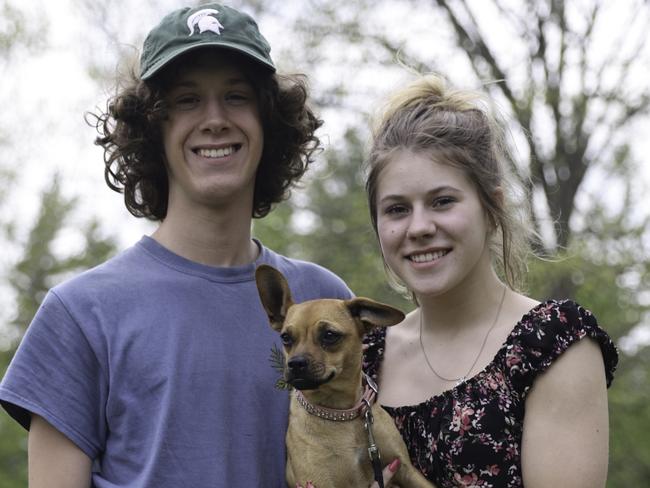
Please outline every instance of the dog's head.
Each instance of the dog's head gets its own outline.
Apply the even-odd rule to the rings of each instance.
[[[269,265],[260,265],[256,271],[256,281],[261,301],[270,321],[271,327],[280,334],[285,354],[285,380],[294,387],[301,390],[316,389],[325,384],[332,385],[337,382],[357,381],[360,376],[362,357],[362,338],[371,328],[395,325],[404,319],[404,313],[392,307],[366,298],[355,298],[348,300],[323,299],[294,304],[287,281],[279,271]]]

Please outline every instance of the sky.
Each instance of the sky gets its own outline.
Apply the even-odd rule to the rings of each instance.
[[[20,217],[19,234],[24,236],[34,218],[39,200],[33,197],[49,185],[55,173],[59,173],[64,193],[75,197],[81,202],[71,225],[57,244],[64,253],[80,245],[82,241],[75,229],[83,221],[93,216],[99,217],[106,232],[118,237],[120,247],[126,247],[154,229],[152,224],[142,219],[135,219],[124,208],[121,195],[109,190],[103,179],[102,151],[92,143],[96,132],[84,122],[84,113],[103,107],[112,87],[108,84],[102,85],[90,77],[88,70],[90,59],[106,67],[116,62],[115,47],[96,35],[97,26],[87,23],[79,11],[75,0],[9,0],[16,5],[38,26],[39,19],[45,18],[48,24],[46,49],[31,53],[19,51],[2,76],[0,99],[5,111],[0,120],[0,132],[10,134],[10,144],[3,147],[3,159],[19,170],[19,176],[5,209]],[[132,13],[121,21],[120,27],[124,39],[133,39],[136,32],[142,34],[157,22],[161,16],[182,3],[169,0],[158,0],[158,11],[138,10],[138,2],[134,0]],[[284,11],[267,21],[260,19],[260,27],[277,52],[287,48],[286,26],[281,14],[291,15]],[[342,126],[334,114],[325,112],[324,140],[335,146],[340,139]],[[642,156],[650,151],[649,125],[647,121],[637,127],[635,151]],[[394,87],[398,80],[384,79],[355,73],[355,84],[381,84],[378,94]],[[641,165],[643,169],[638,184],[650,190],[650,165]],[[604,183],[595,173],[588,182],[593,193],[597,193]],[[110,29],[112,0],[105,0],[100,4],[107,9],[106,24]],[[398,28],[404,21],[397,12],[387,11],[387,15],[395,16],[394,27]],[[7,252],[0,260],[0,266],[7,264],[14,256]],[[613,17],[611,23],[613,29],[622,28]],[[323,73],[318,73],[311,78],[317,84]],[[419,19],[409,16],[409,22],[417,23]],[[447,66],[453,66],[452,60],[448,60]],[[443,53],[445,46],[437,46]]]
[[[14,203],[11,207],[22,214],[26,223],[32,220],[39,200],[31,197],[47,187],[55,172],[60,175],[62,187],[66,195],[77,197],[81,203],[79,220],[91,215],[100,216],[107,229],[117,233],[122,246],[128,245],[152,227],[140,220],[131,218],[121,203],[121,196],[109,190],[103,180],[102,151],[93,145],[95,130],[84,121],[85,113],[103,105],[110,92],[89,77],[85,55],[81,48],[88,32],[73,8],[73,0],[58,0],[54,2],[29,0],[21,3],[41,15],[46,16],[49,22],[48,45],[45,51],[20,55],[11,65],[11,77],[4,76],[1,98],[10,107],[13,116],[9,130],[11,134],[11,155],[16,166],[20,168],[18,185],[21,191],[11,192]]]
[[[116,62],[115,47],[93,32],[97,27],[86,23],[77,6],[77,0],[10,0],[32,19],[46,18],[49,25],[47,49],[34,53],[20,53],[11,65],[11,76],[4,76],[0,99],[11,115],[2,117],[0,123],[10,124],[9,131],[13,136],[9,155],[21,169],[18,185],[21,191],[15,193],[12,207],[25,216],[24,222],[32,221],[38,199],[29,198],[43,189],[50,181],[54,172],[59,172],[65,193],[77,196],[83,204],[82,214],[100,216],[107,229],[117,232],[122,246],[126,246],[138,239],[141,234],[151,231],[152,226],[141,220],[132,218],[124,209],[119,195],[109,190],[103,180],[102,151],[92,144],[96,132],[84,122],[84,113],[103,106],[112,89],[109,84],[101,85],[89,77],[88,68],[90,59],[106,67]],[[158,21],[158,17],[181,3],[170,0],[159,0],[157,12],[147,8],[139,11],[134,0],[132,14],[121,21],[121,38],[132,39],[136,31],[141,34]],[[276,50],[287,45],[281,17],[276,16],[266,23],[260,18],[261,28]],[[331,144],[337,144],[340,136],[334,114],[325,112],[324,117],[327,123],[323,133]],[[355,84],[380,84],[387,89],[394,87],[395,80],[378,80],[371,75],[364,80],[361,73],[355,73]],[[646,155],[648,147],[647,124],[638,128],[637,151]],[[650,189],[650,165],[644,165],[641,183]],[[594,175],[589,183],[594,189],[599,186],[598,175]],[[458,73],[463,66],[452,66],[449,70]],[[322,75],[317,72],[311,79],[317,83]],[[111,0],[101,3],[111,11]],[[109,28],[113,18],[105,20]],[[401,25],[397,17],[394,25]]]

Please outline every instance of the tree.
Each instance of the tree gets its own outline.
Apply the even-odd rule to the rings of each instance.
[[[437,5],[446,12],[456,33],[458,42],[470,59],[472,67],[480,79],[500,80],[489,88],[503,97],[528,138],[529,168],[533,186],[543,189],[554,226],[555,241],[561,249],[569,244],[571,233],[570,220],[576,208],[576,196],[590,168],[608,167],[616,154],[628,141],[625,133],[639,116],[647,115],[650,104],[650,90],[644,87],[635,88],[632,81],[638,65],[647,53],[647,30],[650,20],[647,4],[640,2],[630,2],[627,28],[615,33],[613,41],[605,52],[595,53],[600,46],[595,39],[608,21],[604,2],[589,2],[587,6],[560,0],[523,2],[524,11],[512,12],[499,1],[492,2],[500,17],[523,42],[527,52],[513,63],[491,45],[468,2],[436,0]],[[539,135],[544,126],[552,128],[547,140]],[[518,70],[525,72],[519,83],[513,81]]]
[[[18,53],[41,48],[43,44],[42,33],[46,31],[46,26],[41,20],[28,23],[24,13],[7,0],[0,0],[0,75],[7,76],[13,60]],[[0,161],[0,204],[1,206],[8,196],[8,191],[15,179],[15,173],[3,158]],[[6,217],[0,214],[0,239],[8,237],[11,232],[11,221]],[[5,131],[5,117],[0,116],[0,148],[5,149],[10,144]],[[11,95],[6,93],[1,93],[2,97]]]
[[[39,214],[25,242],[21,243],[23,251],[22,256],[8,272],[8,280],[15,298],[16,307],[5,328],[11,337],[20,337],[36,312],[48,289],[69,275],[78,273],[105,260],[115,252],[116,244],[113,239],[101,236],[97,221],[93,220],[82,223],[77,234],[69,227],[76,205],[75,200],[62,195],[59,180],[55,178],[51,187],[42,193]],[[0,488],[14,488],[27,486],[26,456],[27,444],[25,430],[5,414],[0,414]],[[15,349],[15,341],[9,349],[0,351],[0,376],[3,376]],[[77,249],[71,252],[58,250],[62,238],[69,240],[73,236],[77,238]],[[65,248],[72,244],[67,242]]]
[[[559,280],[571,280],[574,290],[573,298],[594,312],[599,322],[608,332],[619,348],[620,360],[609,395],[610,417],[610,466],[608,480],[608,487],[642,486],[647,482],[650,471],[650,446],[644,433],[650,431],[650,397],[647,386],[650,379],[650,347],[632,343],[627,337],[633,329],[650,317],[650,303],[639,299],[639,289],[648,289],[650,278],[647,261],[636,261],[636,250],[624,250],[608,255],[607,248],[615,247],[615,239],[585,243],[580,247],[575,247],[552,262],[536,261],[532,263],[529,275],[532,296],[543,298],[553,296],[553,290]]]
[[[340,149],[327,150],[310,177],[308,185],[289,201],[280,205],[266,218],[255,223],[255,235],[272,248],[284,253],[323,264],[344,278],[355,293],[384,301],[407,311],[414,306],[386,288],[384,275],[375,237],[369,223],[364,191],[358,181],[363,151],[362,143],[355,130],[349,130]],[[550,260],[530,260],[528,278],[528,294],[541,300],[556,296],[557,283],[569,280],[573,289],[572,298],[591,309],[616,343],[625,344],[625,338],[644,318],[650,316],[650,303],[641,299],[638,291],[650,288],[649,260],[640,260],[639,256],[648,255],[640,235],[632,231],[639,226],[622,215],[609,217],[596,205],[588,214],[590,227],[582,232],[582,240]],[[611,462],[608,487],[642,486],[650,468],[650,445],[642,434],[650,430],[647,386],[650,374],[650,347],[631,348],[619,348],[621,356],[614,383],[609,393],[611,442],[610,447]]]
[[[650,90],[638,80],[647,79],[648,53],[647,29],[650,9],[646,1],[608,3],[595,1],[569,2],[550,0],[472,2],[459,0],[369,2],[313,1],[300,13],[294,27],[303,37],[304,53],[292,46],[297,65],[311,63],[313,73],[338,73],[320,82],[320,100],[342,107],[365,112],[370,89],[363,84],[365,67],[372,66],[371,85],[389,77],[396,58],[421,72],[437,70],[456,78],[466,87],[470,78],[480,81],[517,124],[509,126],[518,145],[526,148],[514,168],[533,195],[545,204],[535,206],[535,224],[538,230],[549,237],[545,243],[555,259],[530,263],[530,294],[539,298],[569,296],[592,309],[617,343],[626,344],[637,327],[648,327],[650,316],[650,282],[647,208],[639,205],[648,189],[640,184],[633,146],[634,124],[647,119]],[[650,469],[650,444],[639,433],[649,431],[647,386],[650,373],[650,348],[642,343],[620,349],[620,363],[610,395],[611,427],[611,460],[609,487],[645,485]],[[616,30],[607,30],[618,15],[623,17]],[[277,13],[279,6],[266,2],[267,9]],[[601,180],[601,185],[589,185],[589,178]],[[468,65],[458,65],[458,57],[466,58]],[[450,39],[459,49],[448,49]],[[437,44],[449,50],[442,53]]]
[[[343,278],[357,296],[365,296],[391,304],[403,310],[410,310],[414,306],[390,288],[387,284],[381,257],[375,235],[370,223],[365,194],[362,188],[360,170],[363,160],[363,145],[357,132],[352,129],[346,132],[341,150],[327,150],[309,177],[308,191],[298,193],[288,202],[284,202],[266,218],[254,223],[254,233],[268,246],[281,253],[318,263],[334,271]]]
[[[542,197],[546,208],[536,208],[536,224],[541,231],[545,222],[551,222],[549,245],[562,249],[570,244],[574,216],[581,213],[576,201],[589,174],[601,171],[605,176],[618,175],[615,159],[630,140],[630,128],[649,112],[650,91],[638,76],[646,76],[650,49],[646,33],[650,24],[650,5],[640,0],[630,0],[607,5],[601,1],[566,2],[559,0],[486,1],[450,0],[371,2],[364,0],[351,4],[342,0],[313,0],[303,9],[294,25],[305,46],[304,52],[290,45],[297,65],[309,65],[317,75],[324,74],[323,65],[334,75],[319,83],[327,88],[320,96],[325,101],[367,107],[366,69],[370,66],[378,74],[370,79],[370,84],[380,85],[383,78],[393,79],[397,60],[421,72],[435,69],[458,79],[462,73],[465,87],[473,72],[474,80],[470,85],[481,84],[516,122],[509,128],[527,150],[513,169],[528,182],[531,192]],[[266,12],[272,16],[290,9],[266,1]],[[620,18],[619,30],[612,30],[613,18]],[[633,165],[631,153],[627,152],[626,165]],[[459,56],[465,56],[467,63],[459,67]],[[353,83],[345,73],[356,73]],[[454,50],[449,41],[459,46]]]
[[[348,280],[354,292],[397,304],[404,309],[412,306],[379,286],[385,281],[365,210],[358,175],[367,118],[382,93],[404,78],[405,70],[397,66],[396,59],[420,72],[440,71],[461,87],[484,87],[513,121],[509,127],[519,151],[514,170],[535,197],[535,225],[546,238],[544,245],[558,256],[550,262],[531,262],[530,278],[532,297],[570,296],[593,310],[616,341],[624,343],[632,330],[648,322],[650,279],[648,268],[647,209],[638,205],[648,189],[639,185],[632,137],[634,125],[647,116],[649,95],[647,31],[650,5],[642,0],[625,0],[621,2],[541,0],[359,0],[352,2],[341,0],[241,0],[234,2],[255,14],[265,33],[268,26],[282,33],[271,40],[274,58],[283,70],[308,72],[316,100],[328,125],[325,129],[336,149],[328,151],[313,171],[306,190],[255,225],[255,233],[276,250],[322,263]],[[650,363],[648,346],[621,349],[621,362],[610,394],[612,443],[609,486],[643,486],[649,476],[650,446],[640,433],[648,431],[647,386]]]

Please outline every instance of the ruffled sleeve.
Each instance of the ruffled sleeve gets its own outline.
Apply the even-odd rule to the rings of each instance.
[[[364,346],[363,367],[364,372],[367,374],[376,382],[378,381],[379,370],[383,356],[385,344],[386,330],[385,328],[377,328],[365,335],[363,342]]]
[[[586,337],[594,339],[599,345],[603,356],[607,386],[611,384],[618,360],[618,352],[608,334],[598,325],[595,316],[588,310],[570,300],[557,301],[552,299],[539,305],[526,314],[508,340],[503,359],[503,367],[514,384],[524,393],[528,391],[539,374],[543,372],[565,351],[574,343]]]

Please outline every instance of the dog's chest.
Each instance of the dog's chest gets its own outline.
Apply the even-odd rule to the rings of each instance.
[[[292,399],[290,416],[286,439],[289,472],[293,472],[296,479],[292,482],[313,481],[315,486],[320,488],[316,480],[320,480],[323,488],[330,486],[368,486],[372,480],[372,469],[368,453],[368,438],[361,418],[348,421],[333,421],[322,419],[308,413]]]

